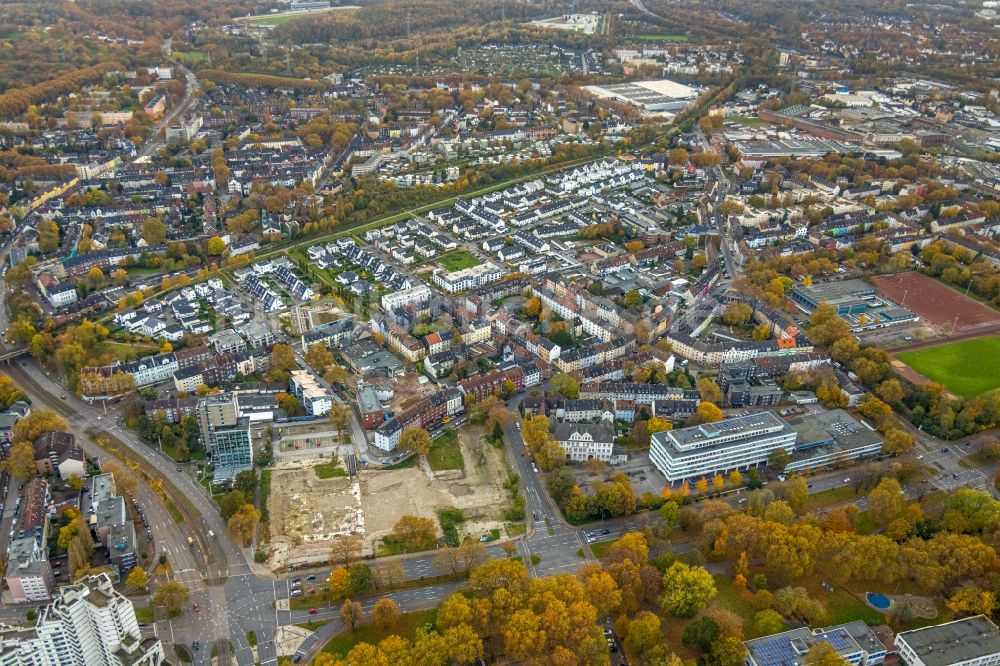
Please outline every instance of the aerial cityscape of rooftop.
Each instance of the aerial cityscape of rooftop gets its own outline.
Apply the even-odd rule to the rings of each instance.
[[[0,4],[0,609],[0,666],[450,666],[1000,666],[1000,1],[597,0],[38,0]]]

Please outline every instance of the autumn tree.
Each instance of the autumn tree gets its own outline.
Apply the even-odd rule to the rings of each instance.
[[[148,245],[152,246],[159,245],[165,242],[167,238],[167,227],[159,218],[149,218],[142,224],[142,237]]]
[[[957,589],[953,595],[947,600],[946,605],[957,616],[963,616],[983,614],[989,616],[994,612],[996,605],[996,592],[982,590],[973,585],[963,585]]]
[[[176,581],[169,581],[160,585],[153,597],[152,601],[154,605],[161,606],[165,608],[171,615],[178,613],[189,598],[189,591],[187,587]]]
[[[707,377],[702,377],[697,380],[696,386],[702,401],[718,404],[722,402],[724,398],[722,391],[714,379]]]
[[[341,619],[345,625],[349,625],[353,633],[357,623],[363,616],[363,610],[361,604],[348,598],[342,603],[339,614]]]
[[[4,472],[9,474],[21,484],[25,484],[33,478],[37,472],[35,461],[34,447],[25,441],[11,446],[8,456],[0,465]]]
[[[244,547],[248,547],[252,544],[257,524],[260,520],[260,513],[253,504],[246,503],[230,517],[227,522],[227,526],[230,532],[239,543]]]
[[[409,551],[425,550],[433,547],[436,540],[436,531],[433,519],[404,514],[396,523],[390,533],[389,538],[403,546],[404,550]]]
[[[276,343],[272,348],[271,352],[269,376],[272,380],[284,384],[288,382],[291,371],[298,369],[298,364],[295,358],[294,352],[288,344],[282,343]]]
[[[142,568],[137,566],[129,574],[126,580],[127,585],[134,588],[142,590],[146,589],[148,582],[148,577],[146,573]]]
[[[309,346],[304,358],[305,362],[309,366],[319,374],[323,375],[328,367],[334,362],[334,358],[332,354],[325,345],[317,343]]]
[[[350,590],[350,575],[346,568],[341,566],[333,569],[330,574],[327,581],[327,590],[330,601],[337,601],[346,597]]]
[[[395,628],[399,615],[399,608],[395,601],[387,598],[382,598],[377,601],[371,612],[372,623],[379,633],[385,635]]]
[[[625,646],[633,653],[642,655],[662,641],[661,624],[659,617],[650,611],[641,611],[629,622],[627,632],[624,638]]]
[[[706,401],[702,401],[697,405],[695,417],[699,423],[710,423],[722,420],[724,416],[722,410],[714,404]]]
[[[722,319],[727,325],[734,326],[743,326],[748,322],[753,314],[753,308],[748,304],[741,301],[732,301],[724,307],[722,314]]]
[[[33,409],[26,417],[18,421],[14,427],[13,438],[14,443],[26,442],[31,443],[38,439],[41,435],[47,432],[62,432],[67,430],[67,422],[55,412],[49,409]]]
[[[553,377],[550,381],[550,386],[561,395],[565,398],[570,399],[578,399],[580,386],[576,379],[564,372]]]
[[[900,514],[906,502],[906,497],[901,488],[899,481],[892,477],[885,477],[879,483],[868,495],[868,500],[871,513],[877,524],[883,527],[886,526]]]
[[[803,661],[805,666],[845,666],[846,661],[828,641],[816,641],[812,646],[807,653]]]
[[[398,447],[405,451],[411,451],[418,455],[424,456],[429,452],[433,443],[429,433],[425,429],[418,427],[413,427],[405,429],[400,436]]]
[[[716,593],[715,583],[708,571],[701,567],[693,567],[681,562],[676,562],[664,572],[662,581],[663,590],[659,598],[659,604],[664,611],[679,617],[691,617],[701,609]]]

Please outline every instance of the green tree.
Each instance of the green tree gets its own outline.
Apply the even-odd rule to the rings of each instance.
[[[567,374],[563,373],[553,377],[550,381],[550,386],[565,398],[570,399],[578,399],[580,386],[576,379]]]
[[[768,465],[771,469],[779,472],[783,471],[790,461],[790,455],[784,448],[776,448],[771,451],[768,456]]]
[[[754,630],[758,635],[765,636],[779,633],[786,630],[786,625],[783,617],[776,611],[772,609],[765,609],[755,613],[753,622]]]
[[[709,572],[701,567],[693,567],[680,562],[675,562],[663,575],[663,590],[659,598],[659,604],[664,611],[679,617],[691,617],[701,609],[717,592],[713,578]]]

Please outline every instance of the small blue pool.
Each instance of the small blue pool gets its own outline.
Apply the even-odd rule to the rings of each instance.
[[[886,595],[877,593],[872,593],[868,592],[866,596],[868,603],[875,608],[881,610],[885,610],[889,608],[891,604],[891,600]]]

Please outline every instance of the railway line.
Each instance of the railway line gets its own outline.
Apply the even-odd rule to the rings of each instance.
[[[119,460],[130,470],[138,476],[164,506],[168,513],[176,519],[179,514],[183,522],[197,552],[196,558],[206,568],[219,562],[225,568],[226,556],[216,541],[208,537],[200,515],[191,502],[154,464],[134,451],[118,437],[99,425],[95,426],[85,419],[71,404],[53,395],[28,372],[18,365],[10,364],[8,372],[19,386],[35,399],[70,421],[83,421],[83,426],[96,442],[97,435],[103,437],[107,443],[100,447]]]

